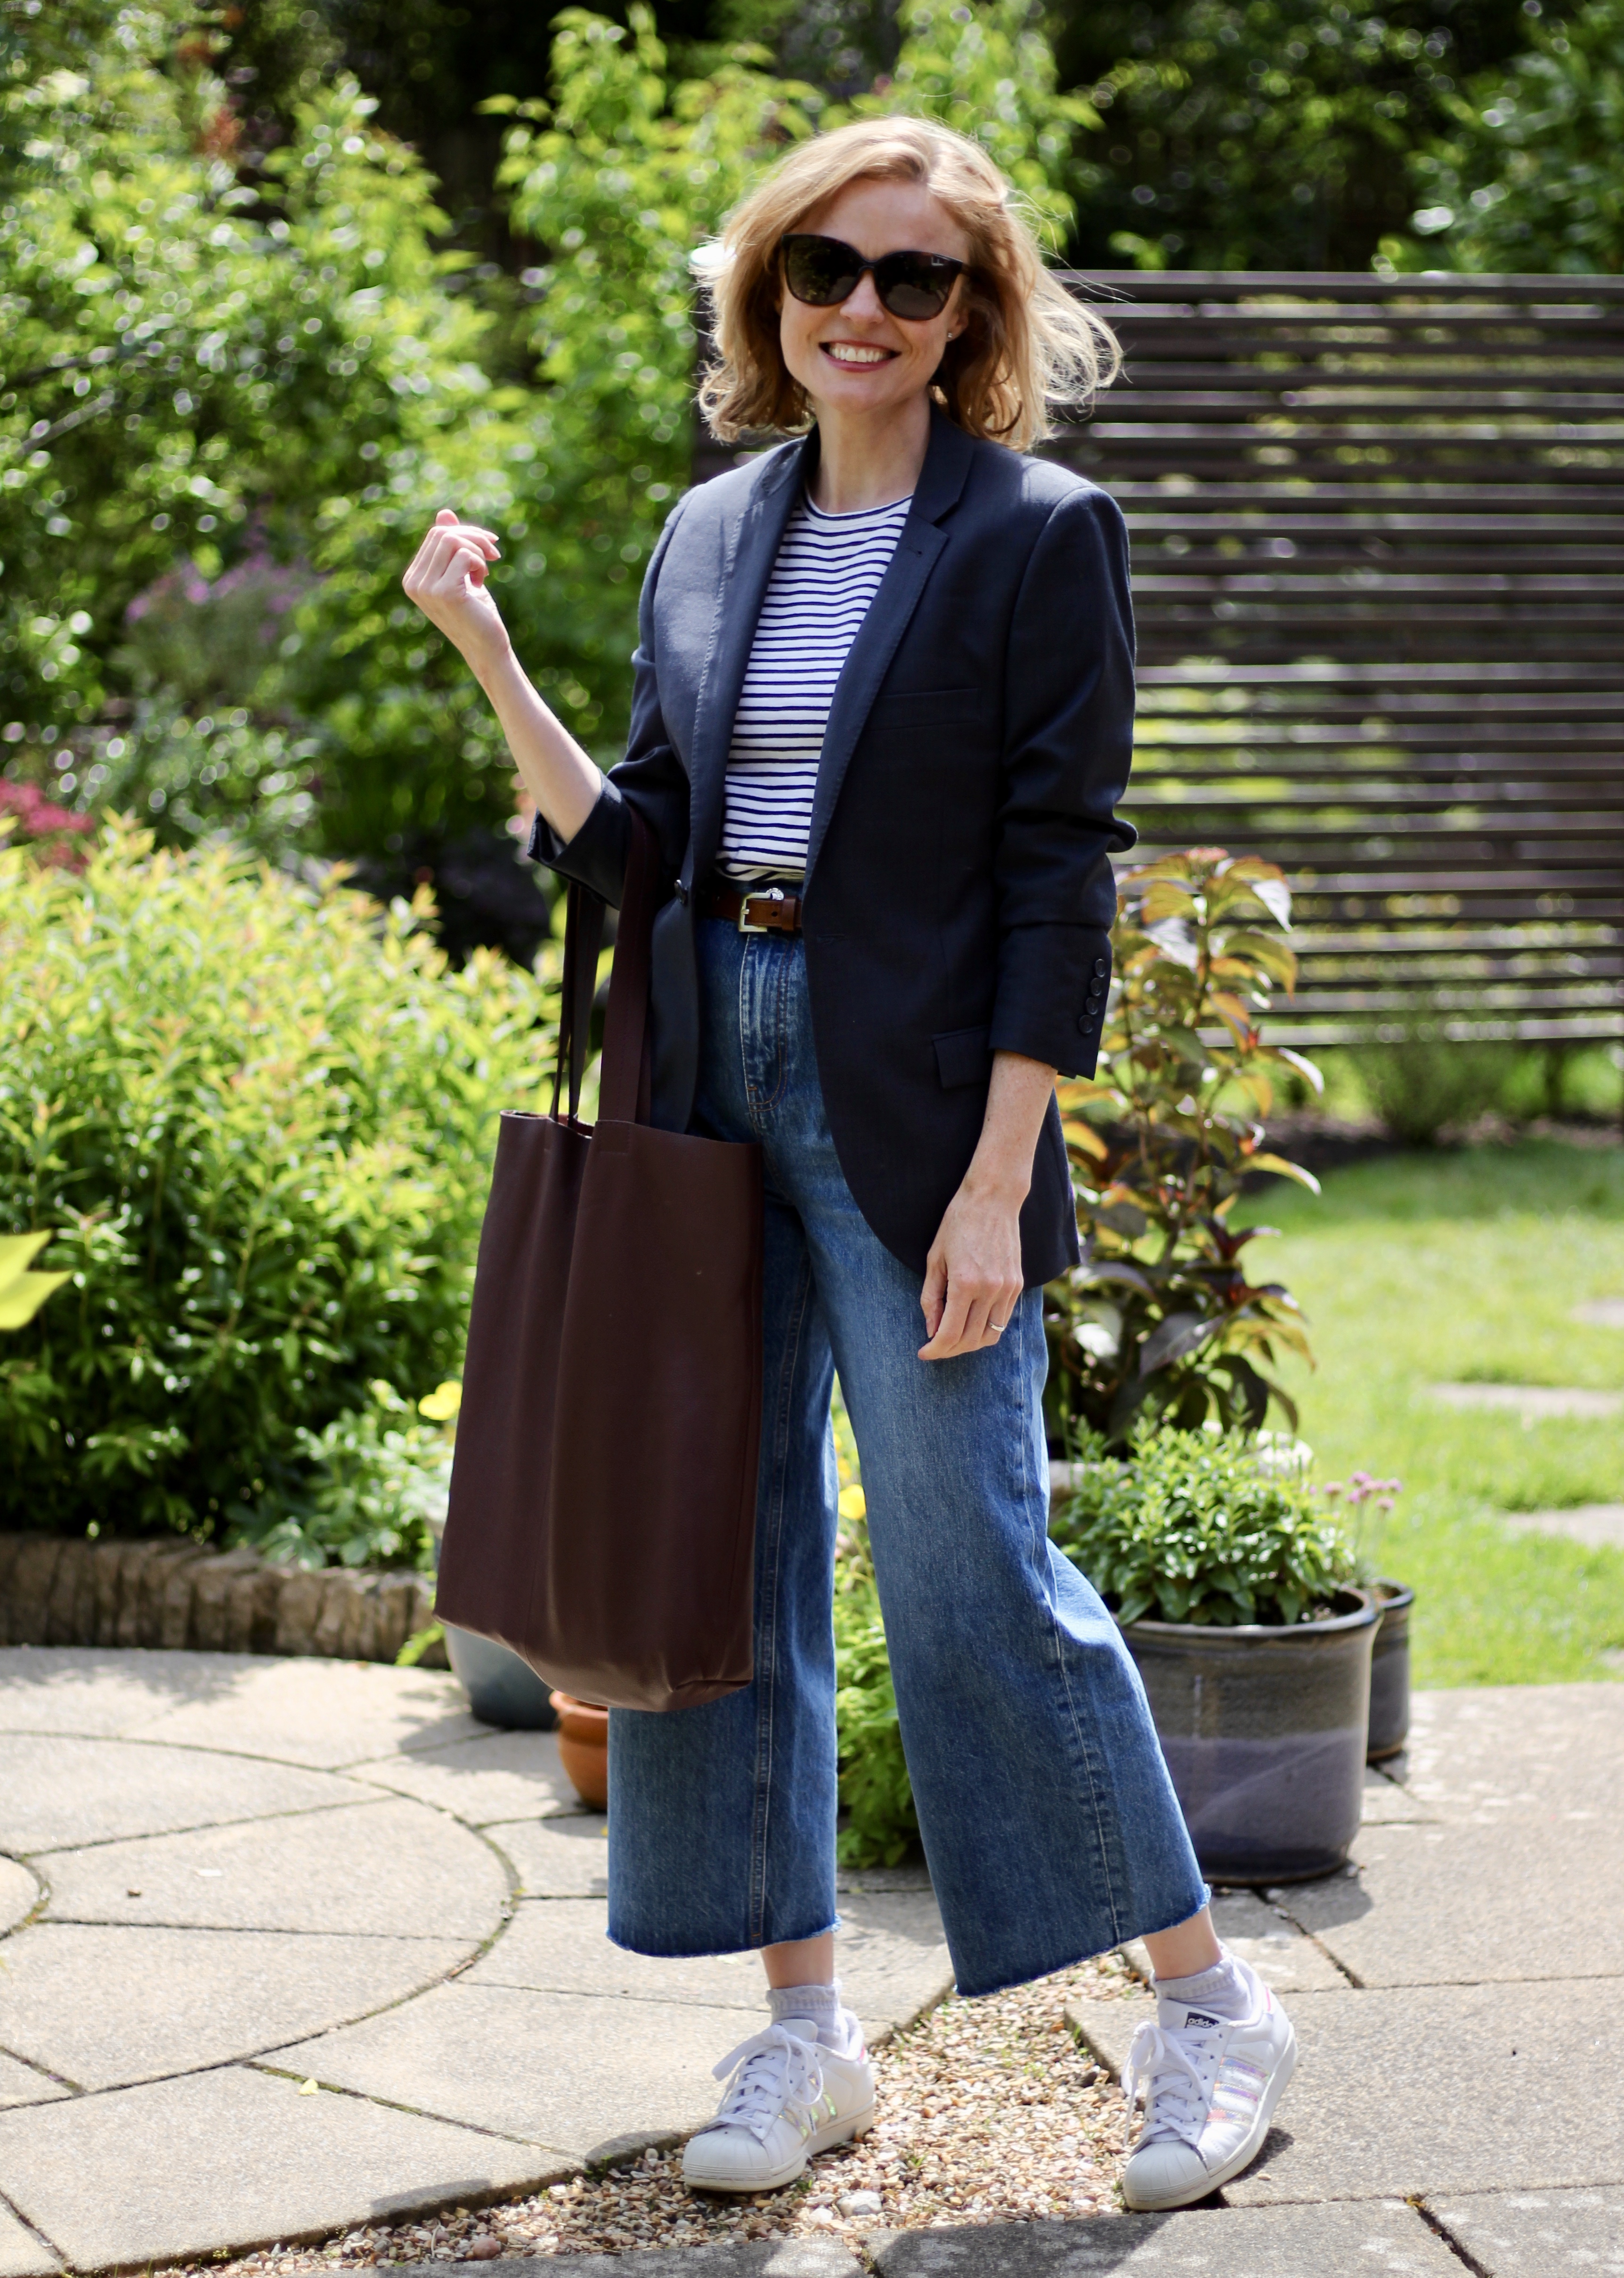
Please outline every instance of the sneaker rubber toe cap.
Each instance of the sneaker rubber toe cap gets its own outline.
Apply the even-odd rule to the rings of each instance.
[[[691,2138],[685,2149],[682,2171],[685,2182],[696,2188],[728,2190],[748,2189],[760,2179],[769,2177],[783,2162],[783,2151],[763,2142],[749,2130],[740,2127],[711,2127]]]
[[[1130,2207],[1138,2211],[1157,2211],[1186,2205],[1207,2196],[1214,2187],[1209,2171],[1194,2148],[1182,2142],[1169,2141],[1147,2144],[1135,2151],[1127,2164],[1122,2179],[1123,2198]]]

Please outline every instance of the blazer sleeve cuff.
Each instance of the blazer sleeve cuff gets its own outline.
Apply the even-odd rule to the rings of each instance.
[[[531,859],[585,887],[617,909],[622,898],[630,845],[630,823],[623,797],[612,781],[605,778],[598,797],[586,821],[570,841],[564,842],[538,812],[525,849]]]
[[[1005,940],[989,1040],[992,1050],[1015,1052],[1054,1067],[1062,1077],[1091,1076],[1094,1073],[1105,1021],[1111,964],[1110,936],[1104,929],[1041,926],[1016,929]]]

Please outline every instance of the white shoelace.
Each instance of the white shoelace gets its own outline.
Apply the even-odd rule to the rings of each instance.
[[[1143,2142],[1170,2136],[1196,2147],[1205,2125],[1208,2107],[1207,2080],[1186,2044],[1194,2044],[1197,2056],[1208,2057],[1214,2033],[1196,2027],[1175,2034],[1147,2020],[1136,2030],[1120,2083],[1127,2101],[1124,2143],[1130,2147],[1136,2106],[1142,2096],[1146,2108]]]
[[[712,2124],[744,2127],[761,2141],[785,2110],[808,2114],[823,2091],[823,2077],[817,2049],[775,2022],[739,2045],[713,2068],[717,2080],[732,2078]]]

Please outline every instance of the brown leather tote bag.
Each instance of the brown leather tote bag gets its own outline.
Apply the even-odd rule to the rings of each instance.
[[[596,1127],[578,1121],[579,1089],[603,906],[571,885],[552,1112],[503,1112],[476,1276],[436,1609],[447,1622],[507,1644],[552,1684],[592,1702],[655,1711],[701,1704],[746,1686],[752,1677],[754,1545],[762,1377],[762,1166],[759,1148],[655,1129],[648,1125],[646,1043],[651,931],[659,891],[653,837],[636,818],[611,981]],[[567,1064],[570,1112],[557,1112]]]

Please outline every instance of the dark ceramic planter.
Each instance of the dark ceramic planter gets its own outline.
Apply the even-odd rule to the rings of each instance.
[[[452,1669],[464,1688],[472,1714],[482,1722],[507,1729],[545,1730],[555,1728],[557,1719],[550,1701],[550,1686],[517,1654],[498,1642],[445,1623],[444,1629],[447,1654]]]
[[[1370,1593],[1346,1589],[1337,1593],[1331,1618],[1290,1626],[1213,1627],[1143,1621],[1125,1626],[1124,1636],[1143,1678],[1167,1762],[1202,1871],[1214,1881],[1243,1884],[1308,1880],[1341,1868],[1360,1823],[1369,1711],[1372,1651],[1381,1613]]]
[[[1411,1588],[1390,1579],[1378,1579],[1370,1586],[1383,1617],[1373,1655],[1367,1760],[1375,1763],[1398,1754],[1407,1738],[1410,1708],[1409,1619],[1414,1594]]]
[[[548,1681],[537,1675],[517,1654],[501,1643],[446,1623],[442,1624],[448,1660],[467,1695],[471,1712],[481,1721],[503,1729],[551,1730],[557,1723]],[[440,1530],[432,1527],[436,1571],[440,1561]]]

